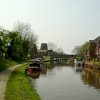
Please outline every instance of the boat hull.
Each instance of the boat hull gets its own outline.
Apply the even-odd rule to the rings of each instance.
[[[27,71],[41,71],[41,68],[39,67],[29,67],[28,66]]]

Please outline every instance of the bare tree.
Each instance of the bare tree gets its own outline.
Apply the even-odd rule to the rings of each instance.
[[[63,49],[61,48],[57,48],[57,53],[62,54],[63,54]]]
[[[33,30],[31,29],[31,25],[28,23],[23,23],[25,22],[16,21],[18,22],[14,24],[13,30],[19,32],[21,35],[20,42],[21,40],[22,47],[21,48],[22,50],[21,51],[25,54],[22,54],[26,56],[29,52],[30,51],[32,51],[29,49],[33,48],[31,47],[35,45],[33,44],[37,44],[38,36],[34,34]]]
[[[48,50],[51,50],[56,51],[57,47],[57,45],[52,42],[48,42]]]
[[[82,46],[75,46],[73,51],[72,52],[77,55],[78,54],[80,53],[81,47]]]
[[[34,34],[33,30],[31,29],[31,25],[28,23],[26,23],[18,21],[14,24],[13,30],[18,32],[22,35],[22,39],[31,39],[32,42],[36,43],[38,38],[37,39],[38,36]]]

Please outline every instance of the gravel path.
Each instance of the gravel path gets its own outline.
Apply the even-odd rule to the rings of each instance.
[[[18,65],[12,66],[0,73],[0,100],[4,100],[5,93],[6,87],[7,82],[10,76],[10,75],[14,69],[22,65],[26,64],[25,62],[24,64],[20,64]]]

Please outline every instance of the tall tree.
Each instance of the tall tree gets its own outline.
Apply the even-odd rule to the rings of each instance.
[[[37,47],[35,43],[30,49],[29,52],[29,54],[33,56],[37,55]]]
[[[85,42],[83,45],[79,46],[75,46],[73,52],[73,53],[79,56],[84,56],[84,54],[89,48],[89,42]]]
[[[63,54],[63,49],[59,48],[57,48],[57,53],[62,54]]]
[[[52,42],[48,42],[48,50],[51,50],[56,51],[57,47],[57,45]]]
[[[13,30],[19,32],[21,34],[21,38],[20,38],[22,45],[21,49],[23,56],[27,56],[29,52],[29,50],[35,45],[33,44],[37,44],[38,36],[34,34],[34,33],[31,28],[31,25],[29,24],[23,23],[25,22],[19,22],[18,20],[17,24],[16,22],[13,28]]]
[[[8,37],[7,36],[8,30],[6,30],[1,27],[0,28],[0,54],[5,53],[8,47]]]
[[[8,39],[9,43],[8,49],[7,52],[9,57],[16,60],[16,59],[20,59],[21,57],[21,53],[20,49],[21,47],[21,43],[20,39],[21,35],[17,32],[9,32],[8,37],[9,37],[9,41]]]
[[[77,55],[78,54],[80,53],[81,47],[82,46],[75,46],[73,51],[72,52]]]

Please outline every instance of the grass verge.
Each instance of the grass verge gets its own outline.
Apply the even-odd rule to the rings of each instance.
[[[2,59],[4,58],[0,59],[0,72],[11,66],[19,64],[26,62],[28,62],[28,60],[26,60],[14,61],[10,59]]]
[[[6,59],[8,60],[4,59],[0,59],[0,72],[11,66],[18,64],[19,63],[11,60]]]
[[[12,73],[8,81],[5,94],[5,99],[3,100],[40,100],[40,98],[36,91],[35,92],[34,88],[30,82],[26,74],[25,75],[25,70],[28,65],[27,64],[22,66],[21,66],[15,69]]]

